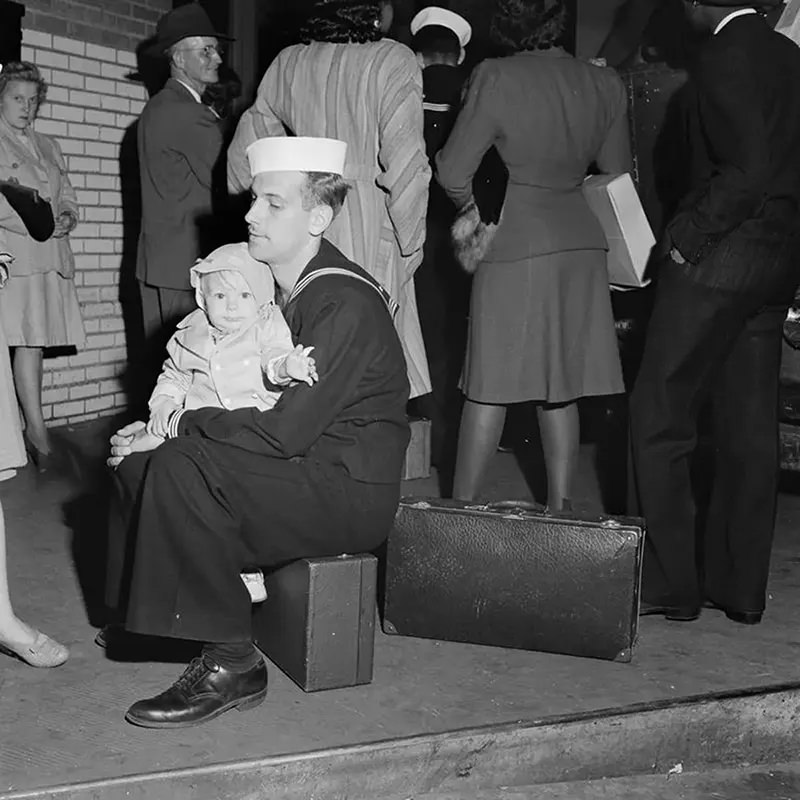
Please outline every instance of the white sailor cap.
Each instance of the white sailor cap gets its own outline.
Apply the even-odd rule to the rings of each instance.
[[[410,24],[411,35],[415,35],[418,31],[424,27],[433,25],[445,27],[453,31],[459,39],[461,47],[465,47],[471,39],[472,29],[468,21],[460,15],[447,9],[436,6],[430,6],[421,10],[415,15]]]
[[[306,137],[266,137],[253,142],[246,150],[252,176],[262,172],[287,171],[314,172],[324,172],[343,175],[347,146],[344,141],[326,138]]]

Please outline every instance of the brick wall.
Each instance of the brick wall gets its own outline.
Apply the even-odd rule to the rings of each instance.
[[[120,148],[126,131],[136,119],[147,99],[143,85],[126,77],[136,69],[135,47],[153,32],[155,20],[173,5],[169,0],[153,0],[149,2],[42,0],[27,3],[23,24],[22,58],[37,63],[49,85],[48,97],[36,123],[36,130],[55,137],[62,147],[81,208],[81,222],[70,238],[76,261],[76,283],[87,335],[87,346],[75,354],[46,359],[43,396],[44,415],[51,425],[78,422],[122,409],[128,401],[121,380],[127,366],[126,340],[120,298],[120,280],[123,252],[122,180],[120,172]]]
[[[172,8],[172,0],[20,0],[25,3],[26,11],[23,25],[28,29],[61,37],[71,38],[87,43],[133,52],[138,44],[153,33],[156,21],[166,11]]]

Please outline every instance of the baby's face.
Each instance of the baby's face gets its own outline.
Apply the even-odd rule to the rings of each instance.
[[[242,274],[232,271],[213,272],[203,276],[203,292],[207,316],[212,326],[225,333],[236,332],[254,321],[258,313],[257,302]]]

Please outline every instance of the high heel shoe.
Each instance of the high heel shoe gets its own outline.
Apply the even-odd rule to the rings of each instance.
[[[60,666],[69,659],[69,649],[40,631],[33,631],[37,634],[33,644],[21,644],[8,641],[0,638],[0,651],[4,652],[9,655],[17,657],[31,666],[36,667],[48,668]]]

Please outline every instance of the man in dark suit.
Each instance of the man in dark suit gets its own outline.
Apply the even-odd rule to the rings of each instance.
[[[648,328],[643,359],[631,399],[631,427],[636,499],[648,526],[642,589],[642,613],[658,613],[677,621],[697,618],[704,599],[739,623],[754,624],[762,620],[775,515],[778,471],[777,398],[782,323],[800,275],[800,50],[791,41],[772,30],[759,11],[777,3],[767,0],[744,6],[740,0],[699,0],[684,3],[691,25],[711,35],[700,49],[690,74],[693,98],[689,127],[695,170],[694,186],[667,227],[664,251],[671,253],[661,266],[654,309]],[[690,469],[698,434],[698,415],[711,400],[715,462],[708,517],[697,549],[696,513]],[[696,550],[702,550],[702,571],[697,567]]]
[[[218,34],[200,4],[190,3],[170,11],[161,18],[151,50],[165,55],[170,61],[170,76],[162,90],[147,102],[138,125],[137,140],[142,196],[142,222],[137,254],[137,275],[142,301],[144,332],[158,361],[163,357],[163,345],[179,320],[195,308],[194,292],[189,283],[189,270],[196,259],[211,250],[218,242],[209,240],[212,212],[212,172],[222,150],[223,139],[218,117],[201,99],[204,89],[218,81],[218,68],[221,62]]]

